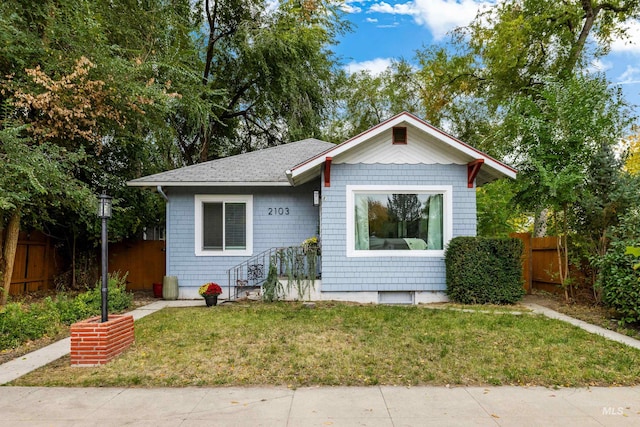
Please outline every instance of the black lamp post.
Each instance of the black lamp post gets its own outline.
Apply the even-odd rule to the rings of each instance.
[[[108,322],[108,245],[107,222],[112,214],[112,198],[104,193],[99,196],[98,217],[102,219],[102,232],[101,236],[102,252],[101,256],[102,260],[102,277],[101,300],[101,322]]]

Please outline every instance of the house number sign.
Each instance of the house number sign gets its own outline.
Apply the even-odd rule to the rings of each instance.
[[[290,211],[288,207],[271,207],[273,208],[268,208],[268,215],[270,216],[274,216],[272,215],[278,216],[289,215]]]

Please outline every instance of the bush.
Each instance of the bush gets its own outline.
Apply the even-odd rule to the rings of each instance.
[[[26,341],[37,339],[46,335],[53,335],[59,332],[60,326],[59,315],[51,299],[48,297],[42,302],[31,304],[26,306],[20,303],[10,303],[5,306],[4,310],[0,315],[0,349],[14,348]]]
[[[14,348],[27,341],[57,334],[61,331],[64,325],[69,325],[77,321],[101,314],[101,283],[97,282],[95,287],[72,298],[65,294],[58,295],[55,300],[48,297],[41,302],[27,305],[19,303],[11,303],[6,305],[0,315],[0,350]],[[108,294],[108,305],[109,313],[121,312],[129,308],[133,301],[133,295],[126,291],[126,274],[116,273],[109,275]]]
[[[452,301],[465,304],[511,304],[520,300],[524,294],[521,257],[523,248],[522,242],[517,239],[507,238],[458,237],[451,240],[445,254],[447,292]]]
[[[640,215],[635,212],[623,218],[619,227],[612,229],[610,246],[607,252],[597,265],[600,269],[597,285],[601,288],[603,302],[614,309],[620,316],[620,324],[640,322],[640,269],[634,269],[637,259],[631,254],[627,254],[627,247],[640,246]]]

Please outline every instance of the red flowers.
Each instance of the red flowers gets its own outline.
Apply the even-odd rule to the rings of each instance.
[[[219,295],[223,292],[222,291],[221,287],[217,284],[212,282],[202,285],[199,289],[199,294],[204,297],[205,296],[210,296]]]

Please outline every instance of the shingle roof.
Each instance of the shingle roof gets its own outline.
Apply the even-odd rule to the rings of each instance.
[[[311,138],[295,142],[198,164],[139,178],[128,182],[129,186],[152,186],[163,185],[167,186],[204,185],[241,185],[246,184],[261,185],[289,185],[285,172],[297,165],[333,147],[335,144]]]

